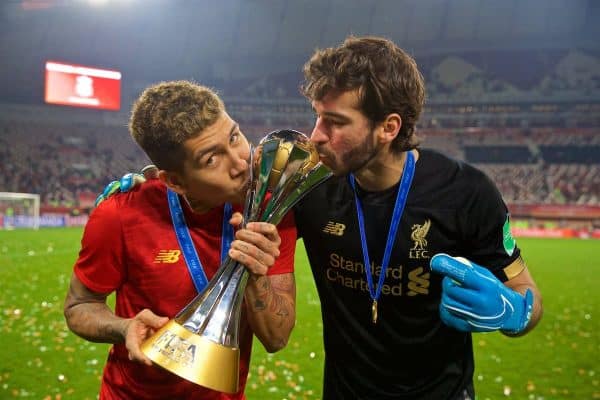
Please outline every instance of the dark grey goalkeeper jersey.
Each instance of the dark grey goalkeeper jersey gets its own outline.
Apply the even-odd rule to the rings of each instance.
[[[502,282],[507,279],[502,269],[519,257],[520,252],[510,234],[507,208],[494,184],[480,171],[465,163],[454,160],[432,150],[420,150],[414,177],[395,242],[378,305],[378,323],[371,322],[371,299],[368,291],[353,194],[347,177],[334,177],[307,195],[295,208],[295,217],[299,235],[303,238],[320,298],[323,317],[325,355],[324,400],[356,399],[462,399],[472,395],[472,378],[474,366],[471,336],[448,327],[440,320],[438,310],[441,294],[441,277],[429,270],[430,257],[439,252],[465,257],[490,269]],[[398,186],[375,193],[359,190],[365,216],[366,237],[374,275],[373,282],[377,283]]]

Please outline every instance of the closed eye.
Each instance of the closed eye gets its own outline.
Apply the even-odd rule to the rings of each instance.
[[[230,144],[234,144],[238,142],[240,139],[240,133],[236,131],[234,132],[230,135],[230,140],[229,138]]]
[[[335,119],[326,118],[322,118],[323,123],[328,126],[337,127],[339,127],[345,125],[346,123],[347,122]]]

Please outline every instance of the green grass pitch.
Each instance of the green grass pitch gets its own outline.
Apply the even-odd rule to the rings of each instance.
[[[537,329],[523,338],[509,339],[497,333],[473,335],[476,357],[475,381],[478,400],[507,398],[539,400],[558,399],[600,399],[600,316],[599,312],[600,240],[527,239],[521,238],[518,243],[544,297],[545,315]],[[77,255],[82,230],[78,228],[0,231],[0,399],[24,398],[49,400],[70,399],[95,399],[108,345],[90,343],[73,336],[66,327],[62,315],[62,305],[73,263]],[[297,324],[287,348],[274,355],[267,354],[257,342],[254,347],[249,380],[246,391],[248,399],[319,399],[321,392],[323,359],[320,308],[303,248],[299,243],[296,268],[297,290]]]

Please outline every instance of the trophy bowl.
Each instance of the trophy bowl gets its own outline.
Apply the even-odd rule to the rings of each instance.
[[[203,291],[199,294],[172,319],[142,344],[142,352],[156,364],[187,380],[211,389],[232,394],[239,390],[239,324],[243,297],[249,273],[243,265],[227,257]],[[278,224],[287,212],[307,193],[332,175],[329,169],[319,161],[319,155],[307,136],[294,130],[280,130],[269,133],[261,140],[250,160],[250,183],[244,206],[244,224],[251,221],[259,221]]]

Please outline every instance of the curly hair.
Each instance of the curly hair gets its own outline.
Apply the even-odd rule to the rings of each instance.
[[[423,108],[425,97],[425,87],[423,78],[414,59],[388,39],[377,37],[358,37],[350,36],[337,48],[317,49],[303,69],[305,80],[300,90],[310,101],[321,100],[332,91],[346,91],[358,89],[360,110],[371,122],[372,126],[383,121],[390,113],[398,113],[402,119],[402,125],[399,134],[392,143],[391,149],[395,154],[418,147],[419,139],[415,132],[415,127]]]
[[[183,168],[182,161],[185,156],[182,142],[199,135],[209,126],[215,123],[220,116],[225,112],[224,104],[217,94],[209,88],[187,81],[171,81],[156,84],[145,89],[133,106],[129,123],[129,132],[138,145],[143,149],[154,164],[161,169],[180,172]]]

